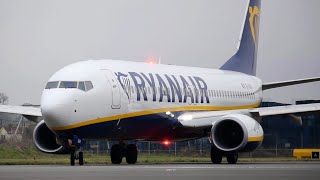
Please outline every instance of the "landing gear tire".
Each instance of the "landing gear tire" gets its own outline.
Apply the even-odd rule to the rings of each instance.
[[[137,161],[137,148],[135,144],[129,144],[128,146],[127,144],[126,153],[126,162],[129,164],[135,164]]]
[[[81,167],[84,163],[83,156],[83,152],[79,152],[79,158],[78,156],[79,160],[79,164]]]
[[[70,155],[70,165],[73,166],[75,165],[75,160],[79,160],[79,165],[82,166],[84,164],[83,153],[81,150],[77,155],[77,152],[75,150],[71,150]]]
[[[230,164],[236,164],[238,160],[238,153],[234,153],[236,154],[227,154],[227,162]]]
[[[222,160],[222,154],[218,152],[212,147],[211,150],[211,160],[213,164],[221,164]]]
[[[75,152],[73,149],[70,154],[70,165],[73,166],[75,165],[75,161],[76,157],[75,156]]]
[[[111,160],[112,164],[121,164],[123,156],[123,150],[122,146],[118,144],[114,144],[111,149],[111,154],[110,152]]]

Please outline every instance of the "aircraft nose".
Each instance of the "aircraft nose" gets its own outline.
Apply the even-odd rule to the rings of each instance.
[[[50,91],[52,92],[44,92],[42,96],[41,103],[41,109],[42,115],[46,124],[49,128],[52,127],[60,127],[65,125],[67,120],[69,120],[72,109],[73,102],[71,98],[70,99],[70,94],[63,92],[56,92]]]

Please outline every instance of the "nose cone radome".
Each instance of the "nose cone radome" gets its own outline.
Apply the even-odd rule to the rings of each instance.
[[[56,127],[63,127],[70,118],[70,115],[73,108],[74,103],[70,97],[70,94],[62,91],[57,90],[57,91],[49,91],[44,90],[41,101],[41,107],[42,115],[46,124],[49,128]]]

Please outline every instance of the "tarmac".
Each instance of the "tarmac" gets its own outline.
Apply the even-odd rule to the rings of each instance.
[[[13,166],[15,165],[4,166],[0,166],[0,180],[13,179],[33,180],[38,179],[44,179],[48,180],[52,179],[67,180],[73,179],[80,180],[100,180],[115,179],[119,180],[130,179],[145,180],[149,179],[156,180],[164,179],[168,180],[172,179],[179,180],[202,180],[211,179],[248,180],[252,179],[257,180],[270,180],[281,179],[300,180],[306,178],[309,180],[320,180],[320,162],[297,162],[284,163],[244,163],[233,165],[223,164],[219,165],[207,164],[180,164],[128,165],[83,166],[79,166],[43,165],[31,165],[27,166],[23,165]]]

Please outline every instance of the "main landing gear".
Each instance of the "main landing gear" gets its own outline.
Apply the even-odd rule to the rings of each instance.
[[[124,143],[119,143],[121,144],[114,144],[111,149],[111,154],[110,152],[111,160],[112,164],[120,164],[122,161],[123,157],[125,157],[128,164],[135,164],[137,161],[137,156],[138,154],[136,145],[134,144],[125,145]]]
[[[211,149],[211,160],[213,164],[221,164],[223,156],[226,156],[227,160],[228,163],[231,164],[236,164],[238,160],[238,153],[235,152],[231,153],[227,153],[225,154],[218,151],[212,146]]]

